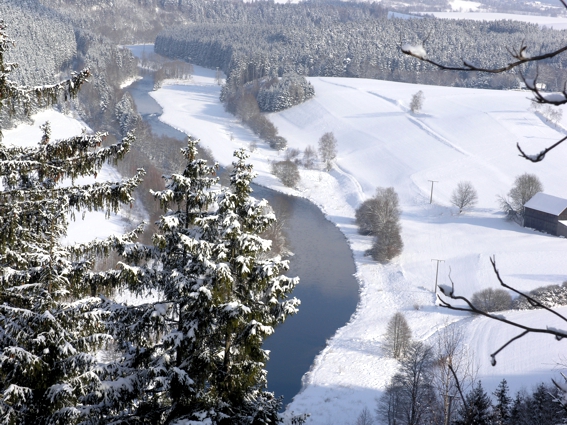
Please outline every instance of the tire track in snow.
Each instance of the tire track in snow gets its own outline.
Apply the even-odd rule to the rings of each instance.
[[[346,189],[349,185],[353,190],[342,190],[345,194],[345,198],[348,204],[355,210],[366,198],[366,197],[360,184],[356,178],[352,175],[346,171],[335,162],[333,170],[336,172],[334,177],[339,182],[339,186]],[[348,184],[343,184],[346,182]]]
[[[421,130],[436,140],[450,148],[455,150],[460,153],[466,156],[471,156],[471,154],[456,146],[451,142],[436,132],[432,129],[426,124],[420,120],[409,115],[408,114],[407,119]],[[388,98],[375,92],[370,91],[366,92],[377,97],[395,105],[397,107],[401,109],[405,112],[409,112],[408,108],[403,107],[403,105],[399,104],[396,100]]]

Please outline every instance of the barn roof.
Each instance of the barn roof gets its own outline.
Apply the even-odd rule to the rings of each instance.
[[[525,205],[525,207],[550,214],[559,216],[567,207],[567,199],[565,199],[546,194],[542,192],[539,192],[530,199]]]

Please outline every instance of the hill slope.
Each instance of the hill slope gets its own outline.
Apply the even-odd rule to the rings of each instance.
[[[528,152],[535,152],[562,137],[564,130],[551,126],[528,108],[530,103],[525,92],[509,92],[425,86],[362,79],[310,78],[317,94],[312,100],[288,110],[269,115],[291,147],[302,149],[316,143],[324,132],[333,131],[338,140],[337,166],[329,173],[313,170],[301,170],[302,180],[297,190],[284,188],[269,173],[269,161],[280,159],[281,155],[261,144],[252,156],[260,183],[306,197],[314,201],[345,234],[351,244],[361,286],[361,302],[350,323],[338,331],[304,379],[304,388],[287,409],[296,413],[312,412],[312,424],[352,423],[364,406],[373,410],[375,401],[396,369],[396,362],[383,356],[381,346],[387,321],[396,310],[405,312],[416,339],[428,340],[442,327],[451,323],[464,327],[479,361],[479,375],[487,391],[492,391],[505,375],[513,391],[547,379],[559,372],[552,370],[567,347],[551,338],[524,338],[500,355],[495,369],[489,365],[489,354],[518,332],[508,327],[436,307],[433,292],[436,265],[430,259],[444,259],[439,268],[439,283],[448,283],[449,269],[459,294],[469,296],[480,289],[498,286],[488,259],[494,254],[505,281],[523,290],[561,282],[567,277],[567,241],[542,234],[506,221],[497,208],[496,195],[507,193],[516,175],[526,172],[538,174],[549,194],[567,198],[567,188],[564,184],[564,163],[567,156],[567,146],[560,147],[541,164],[533,165],[518,157],[515,145],[518,141]],[[166,86],[154,94],[164,109],[163,120],[203,140],[222,163],[227,163],[234,148],[247,145],[255,137],[224,112],[214,95],[219,92],[206,70],[197,69],[194,85]],[[372,195],[376,186],[393,186],[400,195],[403,212],[401,219],[405,249],[401,256],[385,266],[370,261],[363,252],[371,246],[371,239],[357,234],[354,219],[355,208],[367,197]],[[460,180],[470,180],[479,193],[479,203],[473,211],[460,216],[449,202],[451,192]],[[408,111],[411,94],[423,89],[425,100],[422,114],[413,114]],[[542,312],[512,312],[527,320],[548,323]],[[431,184],[428,180],[436,180],[433,205],[429,204]]]

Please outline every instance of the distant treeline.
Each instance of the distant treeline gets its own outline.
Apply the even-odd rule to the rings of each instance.
[[[511,60],[507,48],[518,48],[523,41],[532,47],[532,53],[558,48],[566,37],[566,32],[539,28],[536,24],[507,21],[488,22],[444,20],[429,17],[412,19],[389,19],[385,9],[373,4],[358,4],[348,3],[340,8],[333,3],[307,3],[279,5],[261,2],[256,7],[257,14],[237,15],[223,23],[206,23],[168,28],[159,34],[155,42],[155,49],[158,54],[212,68],[219,67],[228,75],[236,69],[248,68],[248,82],[255,78],[279,76],[291,73],[308,76],[358,77],[431,84],[489,88],[518,88],[517,70],[505,75],[442,72],[429,65],[402,54],[399,47],[403,43],[419,43],[425,39],[425,48],[432,59],[446,64],[461,65],[464,58],[484,67],[499,67]],[[561,78],[557,73],[567,65],[565,58],[555,57],[539,68],[540,80],[553,90]]]

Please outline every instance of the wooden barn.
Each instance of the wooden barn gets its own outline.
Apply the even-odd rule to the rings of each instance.
[[[524,227],[532,228],[539,231],[554,235],[567,237],[567,199],[560,198],[539,192],[530,199],[524,206]]]

